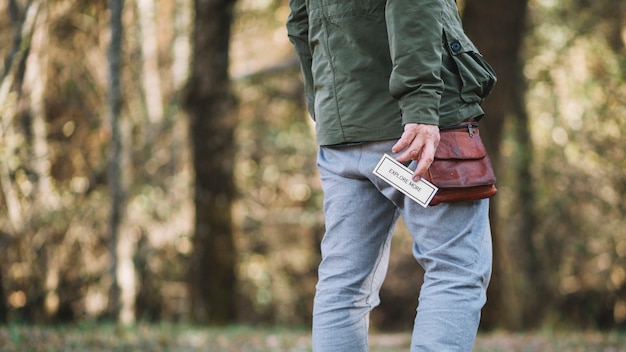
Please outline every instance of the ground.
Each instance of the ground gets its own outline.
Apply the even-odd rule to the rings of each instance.
[[[25,325],[12,325],[0,327],[0,352],[105,351],[195,352],[200,351],[217,352],[310,352],[310,333],[305,328],[262,328],[246,326],[236,326],[225,328],[207,328],[182,325],[163,324],[151,325],[142,324],[126,327],[121,327],[110,324],[82,323],[83,324],[61,326]],[[566,352],[570,351],[626,352],[626,332],[613,332],[609,333],[577,332],[494,333],[480,334],[475,345],[474,352]],[[410,333],[373,333],[370,338],[371,352],[407,352]]]

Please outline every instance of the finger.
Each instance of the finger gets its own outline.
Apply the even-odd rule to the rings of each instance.
[[[401,137],[394,145],[392,148],[392,152],[395,153],[399,152],[403,150],[409,146],[414,137],[414,135],[410,135],[409,133],[405,132],[404,132]]]
[[[418,160],[420,157],[422,146],[419,144],[414,142],[399,156],[395,159],[402,163],[403,163],[407,162],[411,160]]]
[[[413,175],[413,181],[419,181],[420,178],[426,175],[429,167],[430,167],[434,160],[435,149],[432,144],[425,144],[417,160],[417,166],[415,171]]]
[[[409,123],[404,126],[403,132],[400,138],[392,148],[392,153],[397,153],[405,149],[411,145],[419,133],[419,125],[413,123]]]

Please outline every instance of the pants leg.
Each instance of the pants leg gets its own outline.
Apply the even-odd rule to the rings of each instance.
[[[480,312],[486,301],[486,292],[490,277],[492,264],[492,249],[491,236],[488,218],[489,200],[449,204],[443,204],[420,211],[420,220],[416,221],[409,205],[403,211],[405,221],[414,239],[413,255],[425,271],[424,282],[420,292],[419,303],[413,331],[411,352],[426,351],[471,351],[480,322]]]
[[[413,255],[425,270],[424,284],[421,289],[418,309],[414,324],[411,351],[471,351],[480,319],[480,312],[486,300],[486,290],[491,272],[491,237],[488,218],[489,200],[440,205],[433,207],[423,208],[372,174],[373,169],[383,153],[390,151],[393,140],[343,148],[321,148],[317,158],[325,197],[326,232],[321,246],[322,254],[313,315],[313,341],[314,351],[324,352],[345,351],[353,352],[366,351],[369,313],[379,302],[378,294],[387,270],[390,241],[395,223],[400,211],[414,240]]]
[[[397,206],[414,240],[413,255],[425,271],[424,282],[421,288],[412,339],[411,352],[432,351],[471,351],[480,322],[480,312],[486,301],[486,292],[492,270],[492,247],[491,234],[488,216],[489,208],[489,200],[443,204],[424,208],[382,181],[372,178],[372,182],[378,185],[380,191]],[[376,163],[384,152],[388,152],[395,141],[374,144],[369,150],[368,158],[373,158],[366,163]],[[408,166],[414,170],[416,164]]]
[[[320,352],[359,352],[368,350],[367,340],[369,321],[369,312],[379,304],[379,291],[387,271],[390,241],[398,215],[396,207],[377,190],[367,178],[363,177],[358,168],[361,152],[361,147],[321,148],[317,158],[325,197],[324,204],[326,231],[321,246],[322,259],[318,272],[319,277],[314,301],[313,320],[313,350]]]

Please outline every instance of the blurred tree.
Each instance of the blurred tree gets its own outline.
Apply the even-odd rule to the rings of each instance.
[[[7,7],[10,20],[10,27],[13,43],[6,55],[0,88],[0,153],[1,157],[0,168],[0,195],[6,208],[9,226],[8,233],[2,232],[2,247],[7,247],[11,244],[20,243],[21,238],[14,236],[24,230],[27,224],[25,208],[20,200],[20,188],[13,182],[14,176],[10,161],[14,154],[19,152],[25,138],[33,145],[30,164],[35,174],[38,170],[47,186],[49,171],[45,165],[33,156],[37,155],[45,157],[47,146],[45,126],[42,120],[44,91],[41,77],[45,75],[45,67],[42,72],[43,43],[46,32],[46,22],[45,15],[41,15],[41,2],[33,1],[26,4],[10,1]],[[0,309],[0,321],[8,320],[11,298],[20,304],[22,296],[18,293],[5,293],[6,287],[10,287],[4,271],[0,276],[0,296],[3,300]],[[43,204],[48,193],[49,187],[41,187],[35,193],[33,198]],[[23,129],[15,128],[14,120],[21,120]],[[18,131],[26,131],[24,139],[16,138]],[[0,270],[6,270],[5,266],[0,264]],[[27,64],[33,67],[27,70]],[[8,253],[3,253],[6,258]]]
[[[4,271],[0,263],[0,325],[2,324],[6,324],[8,321],[8,310],[5,292],[4,288],[2,284],[4,280],[3,281],[3,276],[2,272]]]
[[[483,315],[483,325],[492,327],[502,324],[510,328],[516,328],[531,324],[531,320],[538,316],[532,305],[538,301],[531,295],[537,294],[536,287],[519,288],[520,281],[541,287],[540,280],[530,278],[536,274],[537,262],[532,245],[532,235],[535,226],[533,188],[533,183],[530,178],[531,148],[527,114],[524,99],[526,87],[523,71],[523,42],[526,32],[526,17],[528,0],[512,0],[504,2],[497,0],[484,0],[480,1],[465,1],[463,17],[467,32],[476,43],[487,60],[492,64],[498,75],[498,84],[491,96],[482,104],[486,112],[486,117],[481,126],[485,131],[485,141],[498,175],[503,173],[501,151],[507,121],[515,126],[513,130],[521,152],[512,164],[515,168],[519,182],[515,185],[520,226],[515,233],[511,233],[514,228],[508,224],[501,224],[497,211],[499,204],[497,196],[492,201],[492,232],[494,243],[494,271],[489,291],[489,299]],[[509,247],[507,238],[516,238],[517,246]],[[510,248],[517,248],[513,253]]]
[[[123,211],[124,195],[123,196],[121,170],[122,140],[120,128],[120,117],[123,103],[122,96],[122,88],[120,84],[123,31],[122,16],[124,5],[124,0],[109,0],[111,40],[108,53],[109,75],[108,107],[111,136],[109,166],[109,189],[111,197],[111,211],[109,221],[109,250],[111,259],[110,270],[111,285],[109,295],[109,313],[113,319],[119,319],[120,309],[120,286],[117,273],[118,265],[118,240]]]
[[[121,304],[133,303],[138,319],[177,321],[193,316],[193,320],[217,322],[218,309],[230,318],[235,304],[240,322],[306,325],[310,320],[319,255],[317,247],[323,233],[322,203],[311,120],[306,116],[300,78],[283,26],[289,12],[286,0],[238,1],[232,42],[228,43],[232,2],[197,1],[195,14],[191,0],[126,0],[120,81],[123,102],[120,113],[121,173],[125,196],[118,237]],[[513,328],[544,324],[594,328],[626,326],[626,176],[626,120],[622,118],[626,105],[625,2],[610,0],[528,1],[523,1],[459,0],[464,6],[466,28],[501,77],[493,95],[486,100],[485,137],[498,169],[500,194],[494,200],[493,214],[496,266],[482,326]],[[0,0],[0,74],[0,321],[53,322],[106,317],[111,278],[109,239],[113,185],[108,173],[113,127],[107,120],[109,81],[106,51],[111,42],[109,0]],[[372,327],[409,329],[420,281],[411,252],[411,239],[399,229],[392,266],[382,294],[383,303],[373,316]],[[190,70],[193,76],[187,91],[187,114],[180,112],[180,92]],[[192,42],[196,50],[193,70],[189,65]],[[195,36],[191,36],[194,14],[199,15]],[[193,168],[199,185],[192,196]],[[525,11],[529,11],[529,26],[524,28]],[[226,69],[236,80],[231,88]],[[235,201],[234,185],[242,192]],[[194,200],[197,214],[194,234]]]
[[[537,148],[535,170],[538,189],[536,205],[541,213],[541,226],[533,238],[536,248],[541,254],[543,274],[551,279],[544,283],[549,294],[541,299],[544,306],[552,307],[548,313],[551,320],[573,326],[588,328],[626,327],[626,208],[623,201],[626,190],[626,148],[624,134],[626,127],[623,112],[626,108],[626,58],[624,51],[626,40],[626,2],[610,0],[565,0],[557,3],[539,2],[533,17],[533,30],[529,35],[527,75],[530,79],[528,106],[536,117],[533,121],[533,139]]]
[[[134,35],[134,6],[125,7],[123,20],[130,30],[123,38],[123,63],[119,61],[119,86],[124,98],[118,113],[124,116],[116,133],[123,150],[121,163],[109,160],[113,133],[107,103],[110,80],[107,71],[107,48],[112,42],[108,0],[83,0],[27,1],[15,0],[0,2],[0,42],[10,44],[0,47],[2,80],[0,84],[0,236],[0,274],[7,319],[26,321],[69,321],[79,317],[111,317],[107,307],[112,275],[119,276],[124,306],[135,300],[134,271],[158,281],[160,286],[148,291],[159,313],[168,318],[184,314],[182,282],[191,216],[187,148],[187,120],[179,117],[176,98],[167,101],[167,112],[160,123],[144,118],[143,97],[147,95],[141,74],[160,74],[164,84],[163,97],[175,97],[179,87],[167,83],[185,80],[188,51],[176,49],[178,59],[176,71],[166,63],[157,70],[141,70],[143,62],[137,53],[148,55],[148,50],[143,50],[141,38]],[[107,170],[108,165],[116,167],[124,177],[124,187],[129,205],[118,213],[119,241],[117,246],[109,243],[113,189]],[[191,12],[187,0],[179,0],[175,11],[168,11],[169,2],[161,2],[160,16],[164,25],[176,16],[185,17],[177,27],[177,48],[185,48],[190,31]],[[132,260],[138,240],[143,233],[150,240],[141,249],[149,260],[145,266],[133,266]],[[173,40],[172,27],[160,27],[158,39],[162,53],[170,53]],[[109,254],[122,246],[121,255],[116,259]],[[119,264],[118,270],[109,265],[112,261]]]
[[[195,173],[194,197],[195,209],[195,225],[189,271],[189,290],[192,320],[199,323],[223,324],[233,322],[235,318],[235,273],[236,253],[234,244],[231,208],[235,193],[233,174],[235,153],[234,134],[236,123],[234,111],[235,103],[228,74],[230,37],[235,0],[195,0],[196,20],[192,36],[193,47],[190,79],[186,91],[184,106],[190,117],[190,128],[193,158],[192,162]]]
[[[10,93],[13,89],[20,91],[25,73],[25,66],[31,46],[31,40],[37,24],[36,20],[41,4],[35,0],[23,9],[14,1],[10,1],[9,6],[13,32],[13,45],[7,55],[4,63],[5,65],[0,86],[0,113],[2,117],[3,157],[4,161],[0,166],[0,183],[7,209],[7,214],[13,231],[21,231],[24,224],[22,210],[15,187],[11,182],[10,171],[6,161],[17,149],[17,141],[8,138],[12,131],[10,125],[11,119],[15,117],[18,109],[14,100],[16,97]]]

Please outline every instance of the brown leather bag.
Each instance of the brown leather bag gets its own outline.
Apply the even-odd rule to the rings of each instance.
[[[443,202],[454,202],[478,200],[494,196],[497,191],[495,184],[496,178],[491,163],[479,134],[478,123],[474,121],[468,121],[456,126],[440,129],[440,141],[436,151],[434,161],[429,169],[429,174],[425,178],[439,188],[435,196],[431,201],[429,205],[436,205]]]

